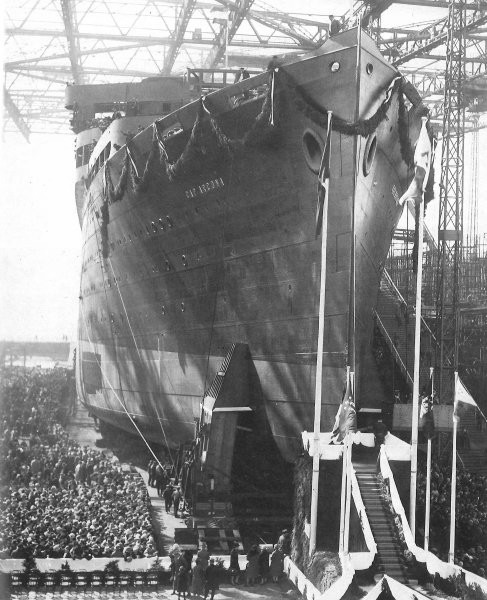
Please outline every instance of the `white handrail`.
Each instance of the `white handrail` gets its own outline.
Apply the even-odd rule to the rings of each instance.
[[[467,585],[475,584],[480,586],[483,592],[487,594],[487,580],[468,571],[457,565],[445,562],[430,552],[426,552],[415,544],[409,525],[394,479],[387,456],[385,447],[382,444],[379,459],[381,475],[388,480],[391,499],[394,510],[401,520],[405,541],[409,551],[412,553],[418,562],[425,563],[428,571],[432,576],[437,573],[444,579],[454,576],[459,576],[462,572],[465,576],[465,581]]]
[[[307,578],[290,558],[289,556],[285,556],[284,561],[284,569],[289,579],[307,599],[308,600],[321,600],[322,594]]]

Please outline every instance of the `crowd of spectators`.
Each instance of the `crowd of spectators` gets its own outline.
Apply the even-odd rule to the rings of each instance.
[[[2,436],[1,444],[0,553],[1,558],[23,558],[29,556],[37,558],[65,558],[122,557],[128,560],[139,557],[151,557],[157,554],[152,533],[149,496],[139,473],[122,470],[121,465],[108,459],[104,453],[79,445],[69,437],[59,421],[63,421],[69,401],[59,384],[65,376],[61,369],[55,378],[51,372],[13,369],[3,373],[1,390]]]
[[[468,570],[484,577],[487,570],[487,477],[483,475],[470,473],[464,470],[458,469],[457,476],[456,515],[456,563]],[[446,560],[448,547],[450,524],[451,465],[434,463],[432,467],[431,484],[431,511],[430,546],[433,552]],[[425,474],[420,472],[418,483],[418,515],[424,515],[424,505],[426,482]]]

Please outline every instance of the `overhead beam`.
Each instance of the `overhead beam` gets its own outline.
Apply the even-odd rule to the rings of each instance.
[[[139,43],[90,49],[81,51],[79,52],[79,56],[87,56],[110,53],[131,50],[135,50],[153,45],[161,45],[157,42],[139,42]],[[47,55],[40,57],[35,57],[14,61],[4,63],[5,70],[11,70],[21,66],[25,65],[53,60],[65,59],[70,57],[69,53],[58,53],[60,54]]]
[[[139,43],[142,45],[165,45],[169,46],[173,41],[172,37],[145,36],[112,34],[84,33],[79,32],[74,36],[79,39],[88,39],[95,40],[116,41],[128,43]],[[271,36],[265,48],[311,50],[316,48],[317,43],[312,40],[308,39],[302,43],[298,44],[290,40],[286,41],[274,39]],[[64,32],[60,30],[51,30],[37,29],[27,30],[20,28],[11,28],[5,31],[8,35],[36,36],[53,38],[60,37],[64,37]],[[237,39],[233,41],[231,39],[228,44],[240,47],[261,48],[262,44],[257,40],[245,40]],[[199,46],[214,45],[216,39],[212,38],[197,40],[187,38],[183,42],[188,45]]]
[[[26,141],[30,143],[30,136],[31,132],[29,127],[25,121],[20,111],[17,106],[14,102],[8,90],[4,88],[4,105],[7,112],[10,117],[20,132],[24,137]]]
[[[298,17],[289,15],[283,12],[268,12],[249,10],[247,16],[257,23],[279,32],[297,41],[303,48],[307,45],[312,44],[316,47],[320,44],[323,38],[321,35],[318,40],[313,39],[307,32],[300,32],[293,28],[290,24],[309,26],[310,24],[317,25],[316,21],[311,23],[304,19],[302,20]],[[238,10],[238,4],[232,0],[216,0],[223,6],[230,10]],[[328,32],[328,24],[318,23],[322,29]]]
[[[440,46],[445,44],[447,40],[448,22],[448,17],[438,21],[423,29],[418,33],[422,34],[429,31],[432,36],[428,39],[421,38],[421,39],[406,41],[404,47],[391,41],[392,45],[392,49],[401,55],[393,61],[394,66],[399,66]],[[487,14],[480,14],[472,13],[465,20],[465,24],[463,28],[463,34],[464,34],[486,23],[487,23]]]
[[[77,28],[76,12],[75,3],[71,0],[60,0],[65,31],[66,38],[68,43],[69,56],[74,84],[79,84],[83,83],[83,73],[82,64],[80,58],[80,54],[79,40],[75,35]]]
[[[447,59],[446,55],[436,54],[421,53],[416,55],[416,59],[432,60],[439,61],[446,61]],[[462,58],[462,62],[466,64],[471,63],[476,63],[487,64],[487,57],[483,56],[471,57],[466,56]]]
[[[171,44],[167,53],[165,59],[162,71],[164,75],[169,75],[171,71],[178,53],[184,40],[188,24],[196,4],[196,0],[183,0],[181,8],[176,21],[175,28],[173,36],[174,40]]]
[[[418,6],[426,7],[443,8],[449,8],[450,1],[446,0],[393,0],[393,3],[396,4]],[[460,7],[465,10],[479,11],[483,10],[487,10],[487,2],[483,1],[476,2],[468,2],[460,3],[462,2],[455,3]]]

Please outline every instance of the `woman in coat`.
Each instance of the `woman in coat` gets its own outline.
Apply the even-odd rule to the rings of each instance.
[[[283,572],[284,564],[284,555],[281,548],[279,546],[275,545],[272,553],[270,557],[270,570],[269,574],[273,582],[277,583]]]
[[[257,545],[253,545],[250,549],[247,556],[246,579],[246,585],[252,585],[256,582],[259,575],[259,549]]]
[[[200,559],[196,558],[195,565],[192,570],[191,593],[194,596],[203,596],[205,588],[205,570],[202,566]]]
[[[189,580],[189,571],[187,567],[185,562],[181,561],[178,568],[176,586],[178,596],[178,600],[180,600],[181,594],[183,595],[183,599],[186,599],[186,593],[188,592]]]
[[[239,558],[239,554],[238,550],[239,544],[235,543],[232,548],[230,555],[230,566],[231,582],[233,585],[237,585],[240,574]]]

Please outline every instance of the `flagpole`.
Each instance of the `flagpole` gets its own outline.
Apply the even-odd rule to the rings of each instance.
[[[312,556],[316,548],[317,515],[318,511],[319,468],[320,464],[320,443],[321,417],[323,362],[324,325],[325,309],[326,275],[327,243],[327,225],[329,181],[330,180],[326,179],[322,213],[321,240],[321,264],[319,310],[318,321],[319,326],[318,331],[318,342],[315,387],[314,426],[314,435],[312,477],[311,504],[310,525],[309,556]],[[328,136],[331,132],[331,113],[328,116]]]
[[[458,372],[455,372],[454,379],[454,393],[455,397],[454,401],[453,422],[452,458],[451,490],[450,513],[450,533],[448,562],[454,564],[455,546],[456,511],[456,495],[457,473],[456,462],[457,464],[457,437],[458,417],[456,413],[457,411],[457,400],[456,398],[458,382]]]
[[[345,438],[343,447],[342,464],[342,473],[341,492],[340,515],[339,542],[339,553],[343,553],[344,549],[344,535],[345,513],[346,482],[347,472],[348,443],[348,432]]]
[[[343,551],[346,555],[349,551],[349,537],[350,523],[351,501],[351,487],[352,465],[352,450],[353,440],[350,430],[347,433],[348,442],[347,449],[347,468],[346,487],[345,506],[344,529]],[[351,380],[350,384],[353,397],[355,396],[355,386],[354,375],[353,371],[350,375]]]
[[[346,486],[345,509],[344,528],[343,551],[346,555],[349,551],[349,539],[350,523],[351,501],[351,485],[352,463],[352,445],[353,443],[351,433],[348,434],[349,439],[347,447],[347,471]]]
[[[411,469],[410,492],[410,509],[409,513],[410,527],[414,541],[415,540],[416,516],[417,463],[418,437],[419,397],[420,344],[421,324],[421,302],[422,280],[423,245],[424,195],[422,192],[419,210],[417,261],[416,288],[415,319],[414,369],[413,382],[412,428],[411,439]]]
[[[429,548],[430,522],[430,513],[431,505],[430,507],[431,487],[431,465],[432,443],[430,432],[428,432],[427,449],[427,462],[426,485],[425,510],[425,524],[424,547],[425,552],[427,552]],[[433,376],[433,367],[430,367],[431,391],[431,402],[433,402],[434,393]],[[432,410],[432,406],[431,404],[430,410]]]

